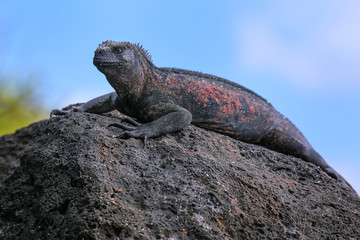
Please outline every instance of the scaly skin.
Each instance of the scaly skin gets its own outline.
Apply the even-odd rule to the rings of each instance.
[[[118,137],[133,137],[146,139],[181,130],[191,123],[197,126],[224,134],[236,139],[246,142],[261,145],[273,150],[301,158],[306,161],[313,163],[321,168],[332,177],[349,185],[344,178],[328,165],[324,159],[315,151],[297,128],[286,118],[278,112],[264,99],[255,93],[242,86],[219,77],[186,70],[171,68],[158,68],[153,64],[149,55],[141,46],[125,42],[105,41],[95,50],[94,64],[105,76],[116,92],[105,95],[94,99],[77,108],[73,108],[69,111],[53,110],[51,115],[59,115],[74,111],[80,111],[96,113],[108,112],[116,109],[125,114],[140,120],[143,124],[128,120],[133,126],[125,125],[121,123],[111,124],[126,130]]]

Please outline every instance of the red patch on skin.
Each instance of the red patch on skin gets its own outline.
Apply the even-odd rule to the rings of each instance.
[[[249,109],[249,110],[251,114],[255,114],[255,109],[252,105]]]
[[[253,101],[252,101],[249,108],[250,113],[253,115],[256,113],[257,106],[258,106],[257,102]]]
[[[236,112],[236,108],[241,110],[241,103],[238,98],[238,94],[230,89],[227,89],[220,85],[215,85],[205,81],[201,81],[199,82],[194,79],[189,79],[187,87],[187,91],[193,93],[194,96],[196,96],[196,102],[200,104],[204,107],[206,107],[209,100],[213,100],[220,105],[219,115],[230,115]]]

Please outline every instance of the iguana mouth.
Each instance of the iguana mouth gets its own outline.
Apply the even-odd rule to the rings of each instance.
[[[125,64],[122,64],[119,60],[119,59],[111,57],[94,57],[93,61],[94,65],[99,66],[122,66]]]

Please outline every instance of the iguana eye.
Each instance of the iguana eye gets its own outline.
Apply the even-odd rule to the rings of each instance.
[[[123,52],[124,51],[120,48],[115,48],[114,51],[115,53],[119,54]]]

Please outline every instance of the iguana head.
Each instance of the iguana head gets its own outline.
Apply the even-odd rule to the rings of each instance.
[[[116,91],[120,94],[119,91],[133,91],[142,87],[144,82],[145,68],[151,64],[151,58],[143,48],[139,45],[133,44],[125,42],[106,41],[99,45],[95,52],[93,62],[100,72],[104,73],[109,82]]]

